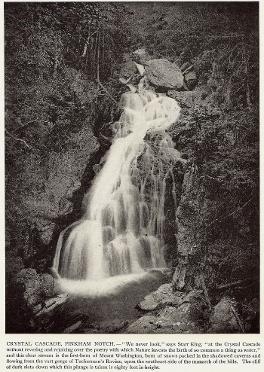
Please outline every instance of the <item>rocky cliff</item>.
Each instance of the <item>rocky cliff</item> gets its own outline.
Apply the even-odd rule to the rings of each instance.
[[[52,332],[52,321],[65,313],[63,309],[68,300],[66,295],[58,293],[55,279],[49,273],[59,232],[81,215],[81,199],[89,186],[111,141],[113,125],[119,114],[118,100],[122,92],[133,87],[146,77],[149,88],[176,99],[181,107],[181,118],[169,131],[181,155],[181,161],[176,163],[173,173],[176,178],[176,212],[169,206],[174,202],[172,193],[167,198],[167,258],[172,271],[165,284],[139,304],[136,323],[116,322],[96,326],[96,332],[106,329],[110,332],[255,332],[258,328],[258,278],[259,264],[258,253],[258,71],[257,62],[256,9],[224,7],[221,13],[206,5],[199,23],[196,18],[201,8],[182,8],[178,5],[158,5],[152,9],[151,5],[129,6],[122,8],[124,15],[120,23],[121,8],[104,5],[64,6],[61,12],[49,5],[19,6],[19,13],[10,4],[6,10],[6,237],[7,332],[37,331]],[[80,314],[75,314],[66,322],[65,333],[83,329],[91,330]],[[176,10],[186,21],[172,16]],[[30,28],[24,26],[23,19],[30,21]],[[217,30],[212,27],[211,16],[214,20]],[[145,73],[137,65],[144,66]]]

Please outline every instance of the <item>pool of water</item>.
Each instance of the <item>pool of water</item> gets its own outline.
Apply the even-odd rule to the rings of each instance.
[[[155,270],[136,277],[135,275],[128,275],[122,278],[122,282],[118,289],[114,290],[108,286],[108,293],[105,289],[98,293],[98,288],[92,292],[87,289],[86,295],[82,290],[82,294],[75,294],[71,293],[68,300],[63,309],[63,313],[57,323],[58,328],[63,327],[65,328],[79,319],[85,319],[86,329],[91,325],[95,324],[100,326],[100,323],[115,321],[126,321],[130,322],[136,319],[142,315],[142,311],[137,306],[144,298],[148,294],[155,290],[164,283],[168,282],[168,275],[161,271]],[[107,333],[103,328],[101,333]],[[101,285],[104,286],[105,284],[102,280]],[[76,333],[81,332],[77,328]],[[93,333],[91,331],[86,333]]]

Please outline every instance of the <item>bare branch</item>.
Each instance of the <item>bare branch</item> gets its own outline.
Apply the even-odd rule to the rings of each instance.
[[[245,333],[244,325],[243,324],[237,312],[233,306],[232,305],[231,303],[230,305],[231,309],[233,314],[234,315],[239,326],[243,334],[244,333]]]
[[[107,94],[113,101],[117,106],[118,104],[118,103],[108,91],[99,80],[98,82],[99,86],[100,86],[104,89]]]

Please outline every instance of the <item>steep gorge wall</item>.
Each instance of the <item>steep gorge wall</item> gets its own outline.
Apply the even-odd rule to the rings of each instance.
[[[164,7],[161,13],[158,4],[152,12],[143,13],[133,4],[134,13],[126,19],[133,31],[129,36],[137,48],[146,42],[154,55],[181,64],[190,60],[199,76],[199,85],[191,92],[168,91],[168,95],[176,99],[182,108],[181,120],[170,130],[177,147],[188,161],[186,168],[174,169],[179,176],[178,186],[177,239],[172,240],[170,259],[173,267],[177,267],[173,282],[174,289],[189,290],[201,287],[201,273],[214,303],[220,299],[225,289],[216,292],[215,288],[247,278],[247,299],[243,288],[227,290],[228,294],[240,297],[245,318],[253,300],[257,312],[257,289],[254,285],[258,271],[258,132],[256,44],[254,17],[248,17],[242,8],[238,20],[243,19],[235,33],[231,15],[226,11],[224,17],[213,11],[217,31],[210,29],[208,18],[197,24],[195,9],[188,9],[187,22],[178,17],[172,17],[173,11]],[[96,60],[86,62],[80,56],[84,46],[73,49],[76,33],[72,32],[66,37],[74,39],[70,46],[70,55],[65,56],[66,66],[54,64],[53,57],[64,58],[56,50],[53,35],[45,30],[41,33],[32,33],[41,47],[37,52],[28,48],[28,55],[18,48],[10,48],[9,57],[15,61],[20,61],[21,76],[7,71],[7,180],[6,195],[7,247],[6,251],[7,271],[7,284],[24,267],[36,269],[38,273],[45,273],[52,262],[57,237],[60,230],[79,217],[82,196],[94,175],[94,165],[98,164],[109,144],[104,144],[101,152],[98,144],[101,140],[99,126],[115,119],[108,108],[114,106],[122,90],[113,71],[106,91],[80,72],[89,70],[89,62],[94,72],[97,68]],[[30,283],[30,290],[38,292],[39,274],[30,272],[30,278],[18,278],[23,283]],[[32,55],[33,62],[42,60],[36,71],[24,62]],[[206,34],[197,39],[191,31],[201,27]],[[108,69],[115,69],[119,63],[110,55]],[[6,293],[14,310],[17,304],[12,302],[14,288]],[[17,34],[11,40],[17,39],[18,45],[22,44]],[[108,97],[107,102],[101,104],[102,97]],[[48,57],[42,54],[46,49],[50,52]],[[142,34],[137,30],[137,23],[141,26]],[[181,16],[185,16],[185,10],[181,10]],[[33,117],[35,124],[28,123]],[[27,74],[23,74],[26,65]]]

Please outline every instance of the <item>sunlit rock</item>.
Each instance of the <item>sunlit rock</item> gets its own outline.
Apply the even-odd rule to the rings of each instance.
[[[182,73],[180,69],[176,64],[172,63],[165,59],[154,59],[147,62],[146,69],[146,75],[150,83],[157,87],[167,89],[165,90],[171,89],[175,89],[179,90],[183,88],[184,82],[184,78]]]

